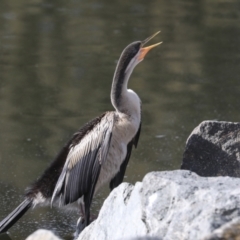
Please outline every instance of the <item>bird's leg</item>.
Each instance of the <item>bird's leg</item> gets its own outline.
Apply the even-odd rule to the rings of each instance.
[[[74,234],[78,236],[85,227],[85,208],[84,204],[85,205],[83,201],[81,201],[80,204],[80,209],[79,207],[80,212],[80,216],[77,222],[76,233]]]
[[[78,220],[76,229],[75,236],[78,236],[89,223],[90,207],[88,203],[88,201],[86,201],[86,197],[84,197],[84,201],[81,201],[80,204],[80,218]]]
[[[85,218],[80,216],[80,217],[77,222],[76,231],[74,235],[75,235],[76,239],[77,239],[77,238],[82,231],[85,227]]]
[[[77,236],[81,233],[84,228],[89,225],[90,221],[90,208],[92,200],[93,192],[91,191],[84,195],[83,200],[81,203],[82,207],[79,209],[83,208],[82,211],[82,212],[84,216],[83,218],[80,217],[77,223],[77,227],[76,232]]]
[[[81,204],[80,206],[79,213],[81,214],[79,214],[81,219],[84,221],[85,217],[85,211],[84,204]],[[89,219],[89,223],[90,223],[97,219],[98,217],[98,213],[96,214],[90,214]]]
[[[80,212],[80,217],[84,218],[85,217],[85,213],[84,202],[81,202],[80,205],[80,210],[79,208]]]

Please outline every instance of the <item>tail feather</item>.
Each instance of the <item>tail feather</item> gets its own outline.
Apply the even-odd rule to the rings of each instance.
[[[4,219],[0,222],[0,233],[6,232],[6,231],[20,219],[32,205],[32,199],[27,198],[14,210]]]

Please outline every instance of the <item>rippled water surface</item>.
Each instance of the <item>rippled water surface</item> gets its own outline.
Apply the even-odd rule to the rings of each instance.
[[[0,220],[4,217],[21,202],[25,187],[39,176],[63,145],[75,131],[87,121],[107,110],[113,110],[109,97],[112,78],[117,61],[123,48],[131,42],[137,40],[142,40],[161,29],[161,33],[150,43],[164,41],[162,45],[152,50],[133,72],[128,86],[138,93],[142,101],[142,132],[138,148],[132,155],[125,180],[132,183],[142,180],[143,176],[150,171],[172,170],[180,168],[185,141],[195,126],[204,120],[216,119],[230,121],[240,121],[240,3],[236,0],[226,1],[205,0],[133,1],[88,0],[52,1],[0,0],[0,188]],[[58,235],[65,239],[73,232],[78,214],[47,208],[40,208],[26,214],[9,232],[12,239],[22,239],[38,228],[51,229]],[[108,193],[107,189],[93,201],[96,213]]]

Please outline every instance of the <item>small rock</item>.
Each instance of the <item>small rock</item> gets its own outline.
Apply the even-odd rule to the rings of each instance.
[[[54,235],[51,231],[42,229],[40,229],[36,231],[29,236],[26,240],[61,240],[61,239]]]

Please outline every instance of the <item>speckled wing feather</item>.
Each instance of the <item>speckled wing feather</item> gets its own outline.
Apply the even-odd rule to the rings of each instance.
[[[133,139],[128,143],[127,148],[127,153],[125,158],[122,164],[121,164],[119,172],[114,176],[110,182],[109,186],[111,190],[112,190],[120,184],[122,183],[125,173],[127,167],[131,154],[133,145],[134,145],[136,149],[137,146],[141,131],[141,123],[140,123],[138,131]]]
[[[102,165],[106,159],[108,152],[111,140],[113,124],[114,124],[114,112],[107,112],[101,119],[101,120],[97,122],[95,126],[82,137],[78,143],[74,143],[69,146],[70,149],[64,166],[61,174],[55,187],[52,197],[52,203],[56,197],[60,197],[60,203],[64,205],[71,203],[77,200],[84,195],[88,195],[93,196],[93,195],[100,171]]]

